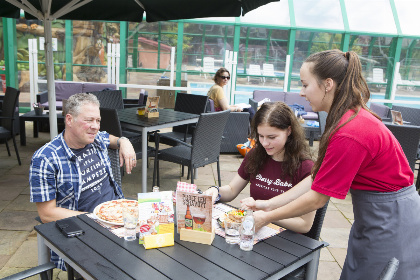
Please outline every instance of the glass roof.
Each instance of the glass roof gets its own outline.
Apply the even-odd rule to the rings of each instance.
[[[397,34],[397,31],[389,0],[345,0],[346,7],[349,24],[349,29],[352,31],[367,32],[380,33]]]
[[[334,0],[320,0],[316,1],[310,0],[293,0],[296,22],[296,26],[300,27],[304,27],[324,29],[333,29],[344,30],[344,26],[341,9],[340,1]]]
[[[213,23],[234,23],[271,26],[287,27],[291,27],[291,18],[289,14],[289,3],[293,3],[295,23],[297,28],[306,28],[322,30],[332,30],[345,31],[343,15],[340,3],[344,3],[347,20],[348,20],[349,32],[358,33],[368,33],[392,35],[398,35],[397,27],[390,2],[394,2],[402,35],[416,36],[420,36],[420,22],[419,18],[420,4],[420,0],[316,0],[281,0],[278,2],[272,2],[256,9],[239,18],[230,17],[194,19],[190,21],[197,21]]]
[[[394,0],[395,2],[402,33],[408,35],[413,35],[420,36],[420,22],[419,18],[420,4],[420,0]]]

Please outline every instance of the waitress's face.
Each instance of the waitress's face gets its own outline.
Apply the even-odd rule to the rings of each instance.
[[[303,64],[300,70],[300,75],[302,84],[302,88],[300,94],[301,96],[305,97],[307,101],[309,101],[312,108],[314,112],[324,111],[328,112],[331,107],[333,98],[333,90],[326,91],[325,81],[321,81],[321,86],[318,82],[316,76],[312,74],[311,69],[314,63],[311,62]]]
[[[221,87],[225,86],[229,82],[230,76],[228,72],[222,72],[218,77],[218,85],[222,86]]]

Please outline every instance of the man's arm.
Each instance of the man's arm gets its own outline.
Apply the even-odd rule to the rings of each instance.
[[[65,208],[57,207],[56,204],[56,199],[51,200],[43,202],[37,202],[36,204],[38,212],[39,215],[43,223],[46,223],[66,218],[86,213],[88,212],[83,212],[71,210]]]
[[[126,138],[122,138],[116,137],[110,134],[109,137],[110,143],[109,147],[112,149],[118,149],[118,138],[119,140],[119,146],[120,166],[124,166],[123,165],[125,161],[126,166],[126,170],[127,174],[131,174],[131,170],[135,167],[137,162],[136,155],[136,154],[132,145],[130,141]]]

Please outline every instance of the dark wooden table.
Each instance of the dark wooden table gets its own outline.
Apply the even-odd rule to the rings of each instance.
[[[53,250],[86,279],[200,279],[278,279],[299,267],[309,262],[310,266],[306,279],[316,279],[320,250],[325,243],[314,240],[302,235],[287,230],[275,236],[256,244],[253,251],[247,252],[240,250],[239,245],[228,245],[223,238],[217,235],[211,245],[206,245],[179,240],[179,235],[175,233],[175,246],[146,250],[143,246],[138,244],[138,240],[129,242],[115,235],[85,215],[80,215],[72,218],[85,231],[85,235],[74,238],[67,238],[57,229],[55,222],[39,225],[34,228],[38,233],[38,255],[39,265],[48,262],[48,252],[47,247]]]
[[[49,122],[49,115],[45,111],[41,116],[35,115],[35,111],[31,111],[19,116],[20,128],[20,141],[22,146],[26,146],[26,139],[25,122],[28,121],[32,121],[33,123],[33,137],[36,138],[38,137],[39,128],[39,124]],[[64,124],[64,117],[60,111],[58,114],[57,112],[57,123]]]
[[[142,133],[142,182],[141,180],[142,188],[142,192],[147,192],[147,134],[148,132],[171,127],[198,122],[199,115],[181,112],[165,109],[159,109],[159,117],[155,118],[147,118],[144,116],[137,115],[137,108],[118,109],[118,116],[122,127],[143,132]]]

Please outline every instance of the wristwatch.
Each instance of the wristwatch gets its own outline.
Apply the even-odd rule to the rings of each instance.
[[[117,143],[117,147],[120,148],[120,141],[121,139],[130,140],[126,137],[122,136],[123,137],[118,138]]]
[[[216,197],[215,202],[219,201],[221,197],[220,193],[219,192],[219,187],[217,186],[210,186],[209,189],[213,187],[214,188],[216,188],[218,192],[218,196]]]

